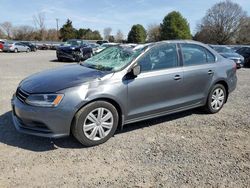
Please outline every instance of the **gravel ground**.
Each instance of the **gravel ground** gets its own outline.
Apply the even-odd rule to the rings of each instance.
[[[250,69],[242,69],[238,71],[238,87],[231,95],[228,102],[220,113],[213,115],[202,114],[198,109],[163,117],[126,126],[123,131],[120,131],[106,143],[92,148],[84,148],[72,137],[64,138],[55,140],[20,134],[14,129],[11,117],[10,99],[18,84],[24,77],[39,71],[65,65],[55,61],[55,51],[39,51],[35,53],[24,53],[12,54],[0,53],[0,187],[132,187],[250,187]]]

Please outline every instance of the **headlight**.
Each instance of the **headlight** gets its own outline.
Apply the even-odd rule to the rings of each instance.
[[[24,101],[28,104],[33,106],[48,107],[55,107],[59,105],[62,100],[64,95],[62,94],[32,94]]]

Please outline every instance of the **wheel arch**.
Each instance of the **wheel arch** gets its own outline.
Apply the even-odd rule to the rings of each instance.
[[[121,106],[118,102],[113,99],[106,97],[100,97],[102,98],[98,98],[91,100],[84,104],[80,106],[74,114],[74,116],[71,122],[70,129],[71,130],[73,123],[74,123],[76,114],[85,106],[91,103],[98,101],[104,101],[109,103],[113,105],[116,109],[118,113],[118,129],[122,129],[124,124],[124,114]]]
[[[225,103],[226,103],[228,98],[229,92],[229,87],[226,81],[224,80],[220,80],[216,81],[213,85],[220,84],[224,86],[226,91],[226,98]]]

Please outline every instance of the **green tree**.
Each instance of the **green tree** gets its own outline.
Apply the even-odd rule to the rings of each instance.
[[[138,24],[137,25],[133,25],[128,35],[128,42],[131,43],[145,43],[145,42],[147,35],[145,28],[142,25]]]
[[[162,40],[181,39],[191,39],[192,37],[190,31],[189,25],[187,21],[179,12],[175,11],[174,11],[165,16],[165,17],[163,20],[163,22],[160,27],[161,33],[160,32],[161,38]]]
[[[68,19],[64,25],[63,25],[61,29],[60,27],[60,38],[64,41],[69,40],[67,39],[72,39],[77,37],[76,34],[76,29],[73,27],[72,22],[72,21]]]
[[[90,30],[92,29],[87,29],[81,28],[75,32],[77,33],[76,35],[78,39],[94,40],[101,40],[102,38],[99,32],[100,31],[95,30],[95,31]]]

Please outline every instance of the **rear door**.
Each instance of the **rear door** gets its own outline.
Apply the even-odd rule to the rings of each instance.
[[[135,78],[128,81],[128,119],[136,120],[137,118],[148,116],[148,117],[163,113],[169,110],[179,107],[182,102],[181,97],[182,97],[183,75],[182,68],[179,64],[179,57],[177,52],[177,48],[176,44],[162,44],[154,47],[147,52],[144,56],[139,59],[137,63],[141,66],[141,73]]]
[[[15,42],[15,46],[18,50],[19,51],[24,51],[24,47],[21,43],[17,42],[16,44]]]
[[[184,44],[180,44],[182,54],[183,62],[183,85],[184,83],[183,91],[185,94],[185,105],[198,105],[205,102],[212,83],[213,79],[215,75],[215,68],[216,64],[215,62],[216,58],[209,50],[202,46],[195,44],[190,44],[186,43]]]

